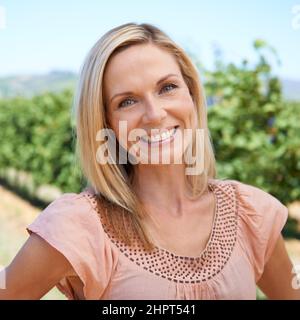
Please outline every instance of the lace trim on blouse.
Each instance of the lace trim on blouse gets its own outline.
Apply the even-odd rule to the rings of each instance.
[[[105,205],[100,210],[97,204],[97,196],[88,190],[82,192],[90,201],[100,218],[104,231],[110,240],[125,256],[137,265],[150,272],[160,277],[179,283],[198,283],[209,280],[216,275],[223,269],[230,257],[235,245],[237,238],[237,203],[235,185],[228,183],[217,184],[213,183],[208,183],[215,196],[216,202],[216,207],[214,220],[210,238],[205,248],[199,256],[195,257],[183,256],[177,255],[165,249],[155,246],[152,253],[145,251],[137,236],[131,233],[133,240],[134,246],[129,246],[119,240],[113,235],[113,231],[105,222],[102,211],[108,209]]]

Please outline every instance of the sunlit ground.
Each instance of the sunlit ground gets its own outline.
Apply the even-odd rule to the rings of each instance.
[[[25,229],[34,219],[39,214],[40,210],[34,207],[13,193],[0,186],[0,258],[0,265],[5,266],[10,263],[10,262],[18,251],[22,246],[28,237],[28,235]],[[43,299],[65,299],[65,296],[59,292],[57,288],[54,288],[44,296]]]

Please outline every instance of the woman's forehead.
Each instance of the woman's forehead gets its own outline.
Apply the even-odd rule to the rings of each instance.
[[[154,83],[167,74],[176,74],[180,77],[180,69],[176,60],[172,54],[155,46],[147,44],[149,45],[137,45],[130,47],[114,56],[108,63],[104,76],[104,82],[107,86],[107,89],[120,86],[123,91],[123,86],[133,85],[137,85],[142,81],[148,80]]]

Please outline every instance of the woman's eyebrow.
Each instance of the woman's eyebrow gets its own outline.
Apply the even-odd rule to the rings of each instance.
[[[110,99],[110,102],[113,102],[111,101],[117,97],[117,96],[130,95],[134,94],[133,92],[129,91],[125,92],[124,92],[116,94]],[[168,78],[172,76],[174,76],[178,77],[178,75],[176,74],[167,74],[167,75],[163,77],[157,81],[156,85],[158,85],[162,82],[166,80]]]

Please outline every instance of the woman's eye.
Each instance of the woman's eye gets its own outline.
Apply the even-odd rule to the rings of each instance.
[[[122,101],[121,101],[118,107],[121,108],[126,107],[132,105],[130,102],[130,104],[124,103],[130,101],[135,101],[132,99],[126,99]]]
[[[127,107],[132,105],[134,103],[126,103],[129,102],[134,102],[134,100],[130,98],[128,98],[124,100],[119,103],[118,108],[122,108]],[[169,84],[168,84],[162,87],[161,91],[166,92],[172,91],[173,89],[177,88],[177,85],[171,83]]]
[[[163,85],[162,91],[167,91],[167,92],[172,90],[173,89],[178,87],[176,85],[171,83],[172,84],[168,84],[164,86]],[[169,90],[164,90],[167,88],[172,88]]]

